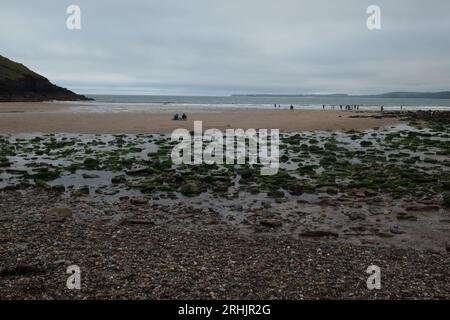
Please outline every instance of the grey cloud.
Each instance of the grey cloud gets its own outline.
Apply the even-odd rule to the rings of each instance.
[[[286,93],[323,92],[373,93],[396,90],[447,90],[450,82],[450,2],[446,0],[434,0],[427,2],[417,0],[377,1],[355,0],[330,1],[320,0],[228,0],[155,0],[109,1],[67,0],[31,1],[17,0],[2,4],[0,14],[0,41],[3,55],[24,63],[59,84],[83,93],[200,94],[262,93],[279,92]],[[65,28],[66,6],[77,3],[82,9],[82,31],[70,31]],[[367,31],[365,9],[372,4],[378,4],[382,9],[382,31]]]

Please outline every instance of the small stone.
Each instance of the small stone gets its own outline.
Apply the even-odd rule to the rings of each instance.
[[[72,218],[73,212],[70,208],[53,208],[49,210],[48,215],[53,217],[61,219]]]
[[[267,227],[273,228],[277,228],[282,226],[282,222],[276,219],[264,219],[262,220],[261,220],[260,224]]]
[[[353,221],[358,220],[365,220],[366,218],[365,214],[357,212],[353,212],[349,214],[349,219]]]
[[[406,207],[406,210],[409,211],[417,212],[432,211],[436,211],[440,209],[439,206],[433,205],[413,205],[415,206],[410,206]]]
[[[148,203],[148,200],[147,200],[143,198],[131,198],[130,201],[131,204],[138,205],[143,205]]]
[[[123,226],[124,225],[152,225],[156,224],[154,222],[150,220],[140,219],[126,219],[122,221]]]
[[[402,234],[406,233],[398,229],[398,227],[394,227],[390,229],[390,232],[393,234],[399,235]]]
[[[413,221],[413,222],[418,220],[419,219],[415,216],[410,215],[405,213],[400,213],[397,215],[397,219],[399,220],[408,221]]]
[[[316,231],[306,231],[300,234],[301,237],[309,237],[313,238],[328,237],[332,237],[336,238],[340,236],[336,233],[331,231],[326,231],[318,230]]]

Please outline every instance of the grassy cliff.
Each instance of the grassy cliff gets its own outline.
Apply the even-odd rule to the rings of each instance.
[[[23,65],[10,60],[0,55],[0,102],[20,102],[37,101],[60,100],[70,101],[85,100],[90,100],[87,97],[73,93],[73,92],[67,89],[59,87],[53,84],[46,78],[34,72]]]

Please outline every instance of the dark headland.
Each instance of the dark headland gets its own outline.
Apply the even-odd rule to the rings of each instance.
[[[65,101],[76,101],[93,100],[82,95],[79,95],[65,88],[62,88],[53,84],[46,78],[32,71],[23,65],[19,63],[10,60],[0,55],[0,102],[33,102],[54,100]]]

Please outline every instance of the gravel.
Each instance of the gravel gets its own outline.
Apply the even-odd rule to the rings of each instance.
[[[196,212],[187,214],[174,213],[166,220],[157,217],[171,214],[151,205],[131,206],[127,217],[115,220],[113,214],[107,215],[114,205],[95,211],[93,207],[82,207],[88,203],[42,197],[37,194],[0,193],[0,299],[299,299],[450,299],[450,252],[368,245],[364,246],[338,242],[332,237],[294,238],[272,234],[242,233],[232,226],[223,223],[201,224],[191,228],[179,226],[195,225]],[[69,276],[66,272],[69,265],[78,265],[81,270],[81,290],[67,290],[66,283]],[[366,271],[371,264],[381,267],[381,290],[368,290],[366,282],[369,276]],[[136,213],[146,211],[145,218]]]

